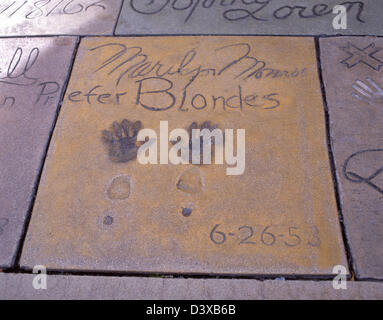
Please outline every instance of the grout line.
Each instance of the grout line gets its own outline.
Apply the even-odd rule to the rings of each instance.
[[[337,177],[337,171],[333,149],[331,135],[330,117],[325,86],[324,81],[322,69],[321,56],[319,38],[315,37],[315,43],[317,59],[318,72],[324,108],[326,131],[327,146],[332,177],[336,201],[339,220],[345,250],[348,263],[349,270],[353,280],[355,276],[354,264],[350,246],[347,236],[346,227],[344,221],[343,211],[338,180]]]
[[[67,36],[78,37],[84,38],[85,37],[102,37],[106,38],[111,37],[125,38],[136,37],[192,37],[196,36],[207,37],[238,37],[242,36],[267,37],[286,37],[295,38],[297,37],[318,38],[349,37],[370,37],[383,38],[383,35],[370,35],[360,34],[346,35],[342,34],[332,35],[315,35],[311,34],[307,35],[303,34],[288,34],[290,35],[282,34],[255,34],[257,33],[249,34],[244,33],[242,34],[214,34],[210,33],[202,34],[198,33],[182,34],[164,34],[166,33],[160,34],[120,34],[114,35],[115,30],[112,34],[53,34],[31,35],[0,35],[0,39],[15,38],[39,38]]]
[[[282,278],[286,281],[332,281],[335,275],[323,274],[313,275],[303,274],[299,275],[289,274],[271,274],[267,275],[263,274],[237,274],[225,273],[227,274],[213,273],[209,274],[205,273],[186,273],[178,272],[174,273],[168,272],[155,272],[121,271],[79,270],[73,270],[67,269],[68,270],[47,269],[47,275],[70,276],[80,276],[113,277],[129,278],[133,277],[154,278],[162,277],[160,278],[189,279],[242,279],[263,281],[268,280],[275,280],[278,278]],[[31,268],[19,268],[16,270],[3,270],[4,273],[9,274],[33,274]]]
[[[89,270],[69,270],[47,269],[47,275],[55,276],[90,277],[105,277],[109,278],[116,277],[128,279],[129,278],[157,278],[180,279],[192,279],[201,280],[205,279],[224,280],[238,280],[275,281],[306,281],[304,282],[314,281],[319,283],[333,281],[335,275],[315,275],[273,274],[266,275],[264,274],[253,275],[255,274],[224,274],[186,273],[147,272],[111,271]],[[30,268],[19,268],[15,269],[4,269],[0,273],[9,274],[19,274],[30,275],[34,274]],[[365,278],[352,282],[357,283],[370,282],[379,283],[383,283],[383,279]]]
[[[18,269],[24,244],[32,216],[33,209],[37,195],[38,190],[40,183],[44,166],[47,156],[49,148],[56,125],[63,101],[71,76],[74,62],[77,52],[80,41],[80,39],[78,36],[74,45],[71,59],[69,63],[67,74],[66,78],[62,85],[60,98],[59,99],[55,117],[53,121],[49,135],[38,170],[38,174],[35,181],[28,210],[24,223],[24,225],[20,239],[17,248],[15,256],[12,262],[12,267]]]

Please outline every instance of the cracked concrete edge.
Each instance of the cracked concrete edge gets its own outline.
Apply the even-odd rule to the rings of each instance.
[[[258,300],[262,299],[279,300],[295,299],[300,300],[359,300],[370,299],[379,300],[383,299],[383,282],[348,281],[346,290],[334,290],[331,281],[304,281],[270,280],[265,281],[242,279],[180,279],[145,277],[78,276],[56,275],[47,275],[47,290],[35,290],[32,283],[36,275],[32,274],[16,274],[0,273],[0,299],[10,300],[21,299],[34,299],[63,300],[72,299],[76,300],[87,299],[97,300],[102,299],[157,300],[171,300],[203,300],[207,299],[216,300]]]

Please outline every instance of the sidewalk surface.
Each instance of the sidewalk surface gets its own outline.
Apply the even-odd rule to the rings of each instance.
[[[221,1],[55,0],[46,2],[5,0],[0,3],[0,259],[0,299],[383,299],[383,37],[383,5],[373,0],[343,2],[323,0],[319,3],[306,0]],[[211,129],[222,133],[223,150],[216,137],[210,164],[195,164],[188,135],[183,146],[180,131],[186,134],[193,129]],[[34,290],[34,266],[42,266],[48,270],[47,290]],[[146,146],[145,164],[136,156],[141,145]]]

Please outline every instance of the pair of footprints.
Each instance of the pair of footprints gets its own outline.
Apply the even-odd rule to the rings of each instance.
[[[177,189],[185,193],[190,194],[196,194],[201,192],[203,188],[203,181],[200,172],[197,168],[193,167],[184,171],[180,176],[177,181],[176,185]],[[107,189],[107,195],[110,200],[127,200],[131,193],[131,180],[130,176],[125,175],[121,175],[114,178],[110,184]],[[191,214],[193,209],[189,207],[182,207],[181,213],[185,217],[189,217]],[[104,218],[104,224],[109,225],[113,224],[113,218],[109,215]]]
[[[192,194],[196,194],[201,192],[203,188],[203,180],[200,171],[196,168],[189,168],[182,173],[177,179],[176,188],[181,191],[185,193]],[[131,193],[131,177],[127,175],[122,175],[115,177],[107,187],[107,195],[110,200],[124,200],[128,199]]]
[[[193,167],[184,171],[180,176],[176,184],[177,189],[185,193],[190,194],[196,194],[201,192],[203,188],[203,181],[200,172],[197,168]],[[107,195],[110,200],[127,200],[131,193],[131,177],[126,175],[122,175],[114,178],[108,186],[107,191]],[[188,217],[192,214],[193,208],[193,204],[192,206],[182,207],[181,209],[181,213],[184,217]],[[109,226],[113,224],[114,220],[113,215],[106,214],[103,220],[103,224]],[[0,235],[1,233],[1,227],[0,229]]]
[[[124,118],[121,123],[114,121],[109,131],[105,129],[102,133],[102,140],[108,150],[108,154],[111,161],[117,163],[124,163],[136,159],[139,147],[145,142],[137,142],[137,136],[142,127],[141,121],[132,122]],[[211,131],[219,127],[212,124],[210,121],[206,121],[199,125],[197,122],[192,122],[187,129],[189,136],[189,153],[190,157],[189,161],[191,162],[192,153],[193,131],[195,129],[201,129],[199,130],[207,129]],[[202,138],[200,144],[200,155],[203,155],[203,149]],[[213,140],[212,145],[216,142]],[[174,144],[178,142],[171,142]]]
[[[129,176],[118,176],[113,179],[107,190],[107,195],[110,200],[125,200],[129,198],[131,191],[131,181]],[[202,191],[202,180],[199,172],[192,172],[190,168],[184,172],[179,179],[177,183],[177,188],[182,191],[191,194],[198,193]],[[104,212],[103,224],[107,226],[111,226],[114,222],[114,214],[109,212]],[[193,206],[181,207],[181,214],[185,217],[190,217],[194,209]],[[2,231],[0,227],[0,235]]]

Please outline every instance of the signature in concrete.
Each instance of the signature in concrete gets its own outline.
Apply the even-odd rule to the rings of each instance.
[[[382,106],[383,108],[383,90],[375,81],[370,78],[366,78],[366,82],[364,82],[360,80],[356,80],[355,84],[352,85],[352,88],[356,91],[352,93],[352,96],[356,98],[373,106]]]
[[[30,76],[29,73],[32,68],[36,63],[40,53],[38,48],[33,48],[25,59],[25,54],[22,48],[18,47],[15,51],[8,65],[4,70],[0,68],[0,83],[19,86],[27,86],[34,85],[39,79]]]
[[[383,149],[371,149],[369,150],[363,150],[355,153],[348,157],[343,166],[343,173],[346,179],[351,182],[361,184],[365,184],[373,189],[379,193],[383,195],[383,186],[378,186],[377,178],[382,175],[383,171]],[[371,163],[377,163],[377,168],[370,170],[369,174],[361,173],[362,168],[367,171],[368,166],[362,164],[368,164],[367,160]],[[359,170],[356,168],[360,168]]]
[[[268,63],[258,58],[252,51],[254,51],[252,47],[249,43],[235,43],[218,47],[212,50],[212,55],[216,55],[215,64],[219,62],[220,66],[206,65],[197,63],[199,52],[199,48],[193,48],[180,55],[180,59],[174,63],[168,64],[162,60],[154,58],[140,46],[127,46],[121,43],[107,43],[88,49],[95,52],[99,55],[99,51],[104,49],[108,51],[109,56],[96,68],[94,72],[98,72],[110,66],[107,75],[117,74],[116,86],[118,86],[123,79],[152,78],[165,79],[171,76],[178,76],[188,79],[184,89],[186,89],[199,78],[209,76],[213,79],[221,76],[225,77],[229,71],[233,72],[234,79],[242,80],[268,78],[293,78],[305,75],[306,68],[299,68],[293,65],[289,65],[286,70],[269,67]]]
[[[108,150],[109,157],[112,162],[121,163],[127,162],[136,158],[139,146],[137,144],[137,135],[142,126],[141,121],[132,122],[125,119],[120,123],[116,121],[112,123],[111,130],[104,130],[102,133],[102,141],[106,146]]]
[[[154,15],[171,11],[187,14],[184,20],[185,25],[194,15],[199,15],[200,9],[212,11],[223,10],[222,15],[223,19],[227,21],[231,21],[249,20],[263,22],[273,20],[284,20],[290,18],[313,19],[332,14],[333,7],[327,4],[321,3],[317,3],[311,6],[307,5],[281,5],[276,8],[270,10],[274,2],[271,0],[212,0],[191,0],[187,1],[179,0],[151,0],[147,1],[139,0],[130,0],[130,6],[131,10],[139,14],[146,15]],[[340,4],[346,6],[348,13],[355,7],[357,8],[355,19],[362,23],[366,22],[361,18],[365,5],[362,1],[346,1]]]

